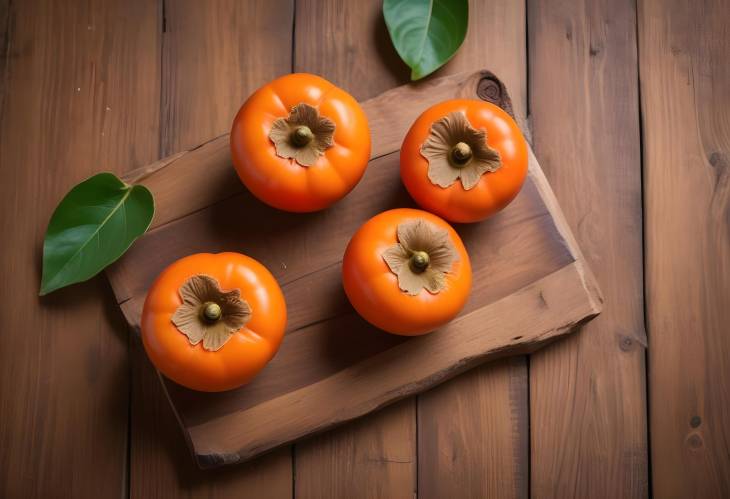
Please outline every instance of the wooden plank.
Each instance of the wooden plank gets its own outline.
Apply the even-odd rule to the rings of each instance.
[[[42,239],[53,209],[72,185],[104,168],[116,172],[149,162],[157,156],[159,32],[157,3],[134,0],[112,1],[40,1],[4,2],[0,15],[3,20],[2,55],[0,59],[0,195],[0,226],[8,233],[0,257],[0,269],[7,280],[0,290],[0,315],[4,323],[0,337],[0,491],[1,497],[117,497],[125,491],[129,368],[127,361],[127,328],[115,309],[109,287],[101,278],[38,298]]]
[[[166,264],[189,253],[228,250],[242,251],[262,261],[281,282],[291,313],[289,331],[277,356],[257,380],[237,390],[218,394],[200,394],[167,382],[167,390],[183,426],[187,429],[201,466],[210,467],[245,459],[292,439],[343,420],[330,421],[323,406],[303,420],[290,417],[296,407],[279,409],[290,418],[278,435],[265,434],[265,426],[248,422],[242,430],[236,423],[225,440],[212,429],[210,438],[205,431],[193,432],[193,428],[214,428],[217,421],[227,422],[232,414],[246,417],[276,399],[288,400],[285,396],[362,365],[395,347],[423,360],[420,370],[410,375],[428,380],[414,389],[419,391],[444,378],[442,374],[493,356],[528,350],[542,338],[533,336],[540,323],[526,334],[502,339],[503,345],[481,341],[460,343],[461,328],[446,327],[441,334],[451,335],[452,354],[437,371],[430,359],[442,354],[421,345],[421,340],[408,340],[373,330],[353,313],[342,292],[339,267],[343,250],[355,228],[378,211],[409,203],[398,177],[398,151],[373,159],[360,184],[332,211],[296,216],[268,208],[247,193],[222,201],[148,233],[108,272],[129,323],[138,329],[140,309],[148,285]],[[458,228],[469,251],[476,281],[470,302],[461,313],[464,318],[512,295],[571,265],[578,271],[564,286],[575,286],[583,294],[585,318],[598,310],[597,294],[534,155],[530,155],[529,176],[519,196],[507,209],[483,223]],[[407,85],[368,102],[368,107],[382,118],[382,128],[373,129],[373,137],[398,135],[397,129],[408,125],[386,118],[401,113],[391,102],[420,109],[434,97],[428,92],[415,93]],[[373,409],[366,401],[378,397],[385,403],[397,399],[401,389],[385,390],[386,385],[376,372],[359,377],[346,402],[332,401],[348,419]],[[448,78],[454,95],[478,97],[485,83],[496,86],[491,92],[502,106],[512,109],[505,87],[491,74],[480,72]],[[216,170],[227,165],[217,158],[201,154],[198,169]],[[566,333],[562,318],[555,315],[553,329]],[[247,219],[245,239],[240,236],[239,220]],[[304,251],[294,251],[288,242],[293,236]],[[149,178],[169,174],[174,162]],[[490,251],[484,240],[501,249],[497,252]],[[443,87],[437,80],[431,87]]]
[[[159,154],[163,156],[190,147],[228,131],[234,115],[249,93],[268,80],[290,71],[293,5],[289,0],[263,0],[250,2],[220,1],[212,3],[192,1],[164,2],[164,21],[160,121]],[[291,456],[287,448],[238,469],[211,474],[200,471],[185,448],[184,440],[155,373],[135,338],[133,362],[131,478],[131,495],[137,497],[238,497],[287,498],[292,496]],[[157,204],[164,206],[164,199],[155,192]]]
[[[531,121],[535,149],[589,263],[593,266],[606,298],[605,312],[576,335],[533,355],[530,362],[531,492],[534,497],[643,497],[647,496],[647,450],[642,287],[642,242],[641,175],[634,3],[629,1],[568,1],[547,3],[535,0],[528,1]]]
[[[730,11],[726,1],[691,2],[687,1],[660,2],[647,0],[640,2],[639,15],[640,66],[644,147],[644,176],[647,315],[650,341],[649,358],[652,487],[656,497],[730,498],[730,306],[730,105],[730,39],[727,32]]]
[[[526,359],[522,358],[481,367],[419,398],[419,497],[424,498],[461,497],[527,497],[529,468],[528,439],[528,392]],[[526,89],[525,2],[500,0],[485,2],[470,1],[468,36],[457,54],[438,74],[485,67],[495,72],[510,91],[515,116],[522,122],[526,112]]]

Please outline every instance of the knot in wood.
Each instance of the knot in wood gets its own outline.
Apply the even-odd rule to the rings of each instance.
[[[502,107],[502,88],[498,81],[489,75],[481,78],[477,86],[477,94],[481,99]]]

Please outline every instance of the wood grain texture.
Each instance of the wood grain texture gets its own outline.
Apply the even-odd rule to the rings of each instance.
[[[165,3],[165,28],[162,59],[162,73],[160,153],[161,157],[194,147],[202,142],[228,132],[239,107],[255,89],[277,77],[290,72],[292,68],[292,46],[293,0],[248,1],[218,0],[214,2],[201,2],[197,0],[174,0]]]
[[[605,312],[576,335],[533,355],[530,364],[531,492],[534,497],[647,497],[647,450],[644,354],[645,339],[642,300],[642,253],[641,170],[634,2],[611,2],[547,2],[536,0],[528,2],[530,81],[530,108],[534,147],[586,257],[592,265],[606,297]]]
[[[414,399],[408,398],[371,415],[296,444],[296,497],[300,499],[342,498],[355,499],[394,498],[411,498],[415,496],[416,474],[416,419]]]
[[[0,289],[0,446],[0,496],[9,498],[54,497],[117,497],[125,490],[128,398],[127,328],[114,308],[114,301],[107,284],[99,278],[38,299],[42,240],[52,210],[71,186],[103,168],[117,173],[153,160],[157,155],[158,97],[158,65],[158,11],[155,3],[134,0],[82,2],[29,1],[4,3],[0,17],[4,21],[0,70],[0,200],[0,225],[7,233],[0,256],[0,268],[7,279]]]
[[[291,70],[291,33],[293,5],[289,0],[195,2],[197,1],[164,1],[164,30],[162,34],[161,79],[161,100],[156,111],[160,114],[159,157],[200,143],[228,131],[234,115],[247,95],[264,82]],[[291,455],[287,448],[234,470],[212,473],[202,473],[190,458],[183,435],[157,378],[138,340],[133,338],[133,374],[130,496],[136,497],[203,497],[218,498],[231,497],[290,498],[292,493]],[[154,192],[157,206],[164,206],[164,197]]]
[[[472,71],[478,68],[488,68],[496,73],[509,90],[514,113],[521,121],[527,114],[527,102],[526,21],[525,3],[506,0],[493,0],[487,1],[469,0],[469,20],[467,36],[454,57],[443,67],[433,74],[435,78],[464,71]]]
[[[656,497],[694,497],[711,498],[730,497],[730,310],[730,88],[730,40],[727,30],[730,11],[727,2],[641,1],[639,11],[640,65],[644,143],[645,238],[647,267],[646,294],[650,346],[649,357],[652,486]]]
[[[508,362],[480,367],[445,385],[419,399],[419,496],[423,498],[462,497],[527,497],[529,474],[528,436],[529,432],[527,366],[525,357]],[[494,1],[471,1],[469,7],[469,23],[467,37],[454,58],[435,74],[439,75],[481,67],[488,67],[497,74],[510,91],[513,113],[523,125],[527,106],[526,92],[527,84],[526,69],[525,2],[498,0]],[[490,241],[489,247],[500,247],[496,241]]]
[[[447,498],[452,497],[484,498],[528,497],[529,468],[528,395],[526,357],[512,357],[468,372],[419,396],[419,497]]]
[[[295,27],[295,53],[294,60],[295,70],[318,74],[345,89],[359,101],[370,99],[387,90],[409,82],[410,69],[402,63],[390,40],[382,13],[382,2],[370,2],[326,0],[297,0]]]

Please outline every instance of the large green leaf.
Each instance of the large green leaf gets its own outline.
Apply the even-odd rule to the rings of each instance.
[[[40,294],[44,295],[62,287],[89,279],[120,257],[127,250],[134,240],[145,232],[150,225],[154,212],[154,202],[150,191],[140,185],[129,186],[110,173],[100,173],[78,184],[67,194],[53,213],[45,236],[43,252],[43,270]]]
[[[466,36],[468,21],[468,0],[384,0],[383,9],[386,24],[392,41],[399,55],[412,70],[410,79],[417,80],[424,77],[438,69],[454,55]]]

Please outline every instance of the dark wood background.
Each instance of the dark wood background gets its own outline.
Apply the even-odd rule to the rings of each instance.
[[[408,72],[390,45],[378,0],[67,0],[0,0],[0,226],[4,232],[0,265],[0,497],[413,498],[524,497],[730,497],[730,38],[728,1],[655,0],[471,1],[469,35],[455,58],[436,74],[489,68],[509,86],[517,113],[529,116],[535,150],[607,299],[603,314],[578,333],[527,358],[513,358],[478,368],[418,397],[411,398],[347,426],[275,452],[245,465],[209,472],[197,471],[152,369],[137,341],[130,337],[103,277],[38,299],[42,237],[53,208],[71,186],[101,169],[122,173],[226,132],[238,107],[253,89],[278,75],[298,70],[319,73],[364,100],[408,80]]]

